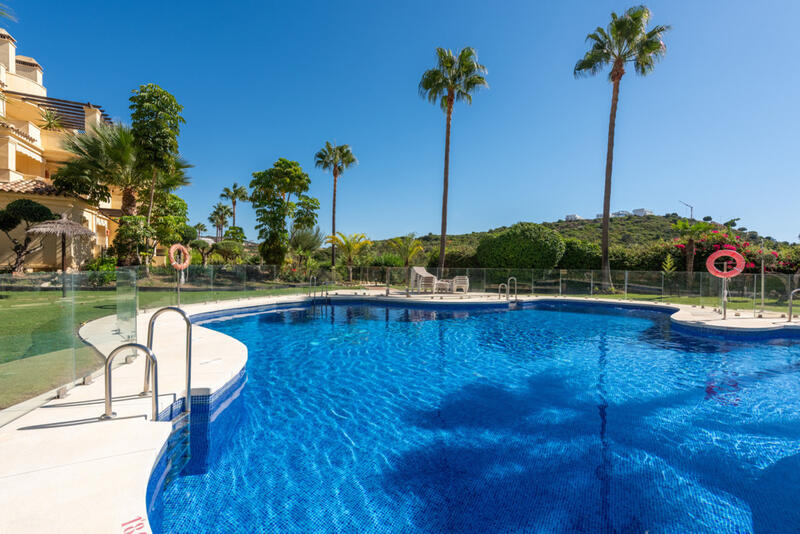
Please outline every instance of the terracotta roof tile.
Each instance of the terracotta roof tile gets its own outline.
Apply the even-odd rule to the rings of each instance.
[[[5,192],[29,194],[48,195],[57,195],[58,193],[57,189],[52,185],[44,181],[36,179],[27,179],[13,182],[4,183],[0,183],[0,192]]]

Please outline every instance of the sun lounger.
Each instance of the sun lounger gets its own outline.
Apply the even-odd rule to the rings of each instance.
[[[431,274],[423,267],[416,266],[411,268],[411,277],[409,281],[409,286],[412,291],[415,290],[421,292],[427,291],[434,292],[436,288],[437,277]]]

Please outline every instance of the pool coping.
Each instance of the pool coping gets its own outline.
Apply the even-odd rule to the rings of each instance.
[[[118,419],[105,423],[59,426],[68,412],[78,416],[95,416],[102,412],[102,379],[91,385],[73,388],[66,399],[55,399],[0,429],[0,454],[5,460],[0,468],[0,502],[7,510],[0,514],[0,532],[50,532],[57,526],[59,532],[123,532],[132,525],[141,526],[136,532],[151,532],[147,515],[148,485],[163,456],[172,425],[169,421],[149,422],[140,416],[150,408],[148,399],[117,400]],[[693,333],[716,335],[765,335],[769,337],[793,337],[800,332],[800,325],[772,319],[733,318],[723,322],[718,313],[693,306],[613,299],[546,296],[523,297],[511,302],[485,295],[458,297],[384,295],[381,287],[378,293],[374,291],[337,292],[328,296],[331,303],[362,302],[402,307],[507,309],[550,302],[628,309],[652,310],[670,313],[671,322]],[[240,341],[202,326],[204,322],[242,312],[256,312],[309,304],[314,300],[301,294],[274,297],[261,297],[188,305],[183,307],[192,318],[195,335],[192,392],[198,402],[212,403],[215,394],[223,391],[243,375],[247,359],[247,349]],[[182,335],[169,347],[157,348],[162,396],[172,395],[174,401],[160,411],[174,411],[185,395],[182,387],[183,340]],[[143,357],[114,370],[115,395],[133,395],[140,389]],[[110,316],[86,323],[80,334],[106,356],[120,341],[108,334]],[[139,332],[145,331],[151,310],[137,315]],[[205,372],[201,365],[218,366],[215,372]],[[100,334],[90,332],[97,326]]]

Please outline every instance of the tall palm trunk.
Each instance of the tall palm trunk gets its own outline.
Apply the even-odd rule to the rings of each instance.
[[[610,200],[611,194],[614,140],[615,132],[615,124],[618,102],[620,81],[625,72],[622,62],[617,62],[613,65],[611,76],[613,84],[612,100],[609,121],[607,155],[605,174],[601,246],[603,287],[605,289],[612,287],[609,257]]]
[[[449,178],[449,159],[450,145],[451,123],[452,112],[454,100],[454,96],[452,90],[448,94],[447,100],[446,131],[444,165],[443,187],[441,231],[439,257],[439,268],[444,270],[445,262],[446,235],[447,231],[447,211]]]
[[[336,206],[337,192],[338,170],[336,166],[334,166],[333,171],[333,194],[332,217],[332,231],[331,235],[336,236]],[[331,258],[332,268],[335,268],[336,259],[335,252],[335,244],[331,242]]]
[[[121,210],[123,215],[128,216],[133,215],[135,211],[136,205],[135,189],[131,187],[125,187],[122,192],[122,199]]]
[[[236,224],[236,200],[234,199],[232,199],[232,219],[233,225],[235,228]]]

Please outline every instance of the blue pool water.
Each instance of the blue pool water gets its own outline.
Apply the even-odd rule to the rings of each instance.
[[[248,346],[247,382],[236,399],[209,424],[192,425],[192,461],[155,496],[150,516],[157,533],[398,532],[406,533],[487,532],[688,533],[800,532],[800,345],[791,342],[729,341],[696,337],[674,331],[664,313],[558,306],[556,310],[455,311],[391,308],[356,303],[272,311],[204,324],[241,340]]]

